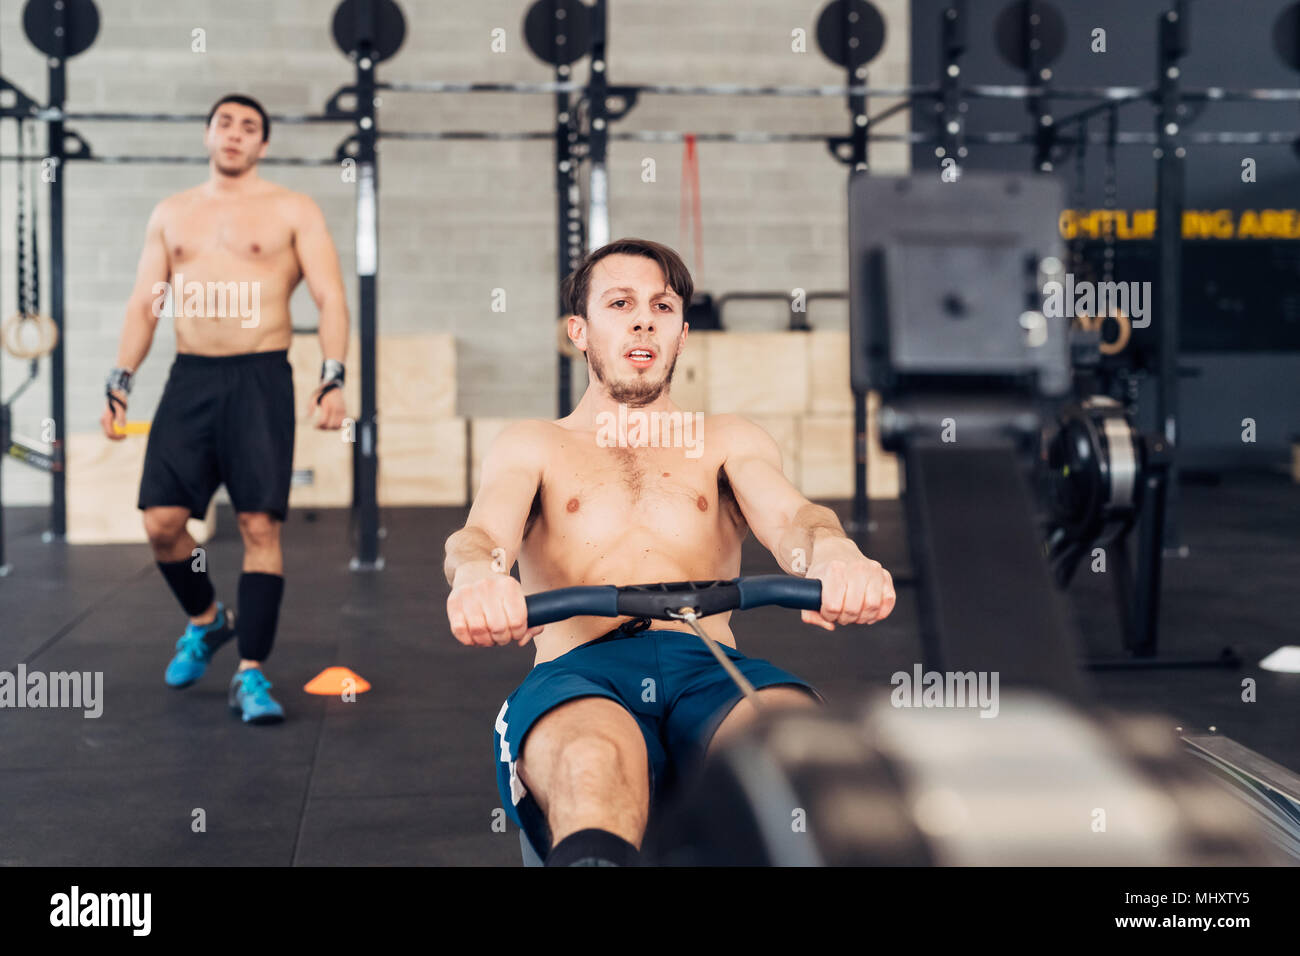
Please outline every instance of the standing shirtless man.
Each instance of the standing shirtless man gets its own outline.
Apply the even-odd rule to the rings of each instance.
[[[891,613],[896,597],[889,572],[860,553],[829,509],[811,504],[783,475],[778,446],[761,428],[735,415],[704,418],[702,441],[675,448],[611,440],[610,422],[634,420],[619,405],[644,413],[681,413],[668,394],[673,368],[688,335],[682,312],[693,291],[693,281],[678,254],[655,242],[625,238],[590,253],[564,284],[570,338],[586,355],[591,382],[573,414],[557,421],[522,421],[506,429],[489,449],[467,525],[447,539],[445,571],[452,588],[447,604],[451,632],[464,645],[493,646],[536,639],[535,667],[502,707],[494,729],[502,803],[548,865],[627,865],[636,862],[652,799],[687,765],[757,716],[703,643],[682,622],[650,622],[586,617],[529,630],[524,594],[576,585],[616,585],[733,578],[739,574],[742,540],[750,528],[784,570],[822,581],[822,607],[802,619],[832,630],[835,624],[872,623]],[[739,653],[725,615],[709,617],[710,631],[769,706],[811,706],[816,692],[804,681],[768,663]],[[508,575],[518,559],[520,581]]]
[[[292,334],[288,300],[304,277],[319,311],[319,332],[324,360],[320,384],[311,397],[319,429],[339,429],[345,416],[342,388],[349,321],[337,255],[319,207],[308,197],[261,179],[256,167],[267,151],[270,119],[251,97],[231,94],[220,99],[209,113],[204,142],[210,158],[208,182],[161,201],[151,213],[116,363],[107,383],[108,406],[100,422],[109,439],[122,439],[131,380],[149,349],[169,292],[172,301],[178,352],[151,428],[138,503],[158,566],[190,621],[164,676],[170,687],[186,687],[202,676],[215,649],[236,634],[241,663],[230,685],[229,704],[247,723],[279,723],[285,715],[260,667],[272,648],[284,585],[279,531],[287,513],[295,428],[293,382],[287,354]],[[224,482],[234,507],[244,545],[243,572],[238,583],[238,619],[217,597],[186,525],[188,517],[203,518],[216,488]]]

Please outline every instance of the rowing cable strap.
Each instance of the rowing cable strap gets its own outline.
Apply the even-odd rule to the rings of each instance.
[[[680,247],[685,248],[687,240],[688,221],[693,225],[694,253],[693,272],[698,278],[702,273],[702,229],[698,158],[695,134],[685,134],[684,139],[684,151],[682,169],[680,214],[679,221]],[[691,303],[683,303],[684,310]]]

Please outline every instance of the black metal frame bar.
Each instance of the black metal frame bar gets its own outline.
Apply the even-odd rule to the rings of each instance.
[[[567,81],[573,68],[566,64],[557,64],[555,70],[556,82],[548,85],[554,87],[555,107],[554,145],[556,204],[556,271],[557,317],[565,317],[568,308],[562,294],[563,280],[578,267],[587,246],[587,221],[580,201],[581,131],[579,112],[582,106],[582,97],[573,95],[586,89],[585,85]],[[557,390],[556,394],[557,418],[566,417],[572,410],[573,377],[571,359],[563,350],[556,350]],[[556,20],[553,27],[555,37],[562,33],[560,21]]]
[[[578,137],[577,104],[569,91],[555,92],[556,122],[554,132],[550,134],[554,140],[554,166],[556,201],[556,269],[557,317],[563,317],[568,309],[561,292],[563,279],[578,267],[586,241],[582,211],[578,201],[579,191],[577,175],[579,162],[572,148]],[[566,417],[572,410],[572,360],[561,350],[557,350],[557,418]],[[568,72],[569,66],[557,66],[557,74],[562,70]]]
[[[871,140],[871,125],[906,107],[911,107],[915,101],[911,96],[873,118],[868,113],[867,90],[856,91],[853,87],[858,81],[867,82],[867,70],[865,65],[855,68],[850,50],[863,48],[865,23],[861,17],[850,18],[851,3],[843,3],[842,8],[844,20],[840,28],[845,39],[847,104],[851,119],[851,133],[848,139],[848,154],[833,153],[838,159],[849,164],[850,171],[846,181],[846,196],[855,176],[870,174],[868,146]],[[865,537],[870,528],[867,486],[869,445],[868,394],[856,388],[852,390],[853,406],[853,435],[854,489],[848,530],[860,546],[865,546]],[[851,46],[847,41],[849,37],[858,41]]]
[[[51,317],[57,329],[58,340],[51,356],[51,417],[54,423],[53,456],[61,466],[50,473],[52,490],[49,537],[60,540],[66,537],[66,472],[62,465],[64,460],[66,423],[65,249],[64,234],[64,178],[66,141],[64,124],[61,119],[47,123],[47,156],[53,160],[54,176],[50,184],[48,216],[49,221]],[[55,53],[47,61],[49,104],[62,110],[66,97],[66,4],[55,4]]]
[[[378,134],[375,110],[375,87],[373,49],[369,40],[374,28],[370,3],[365,1],[358,6],[358,28],[356,34],[360,39],[356,57],[356,129],[353,156],[357,164],[357,194],[356,251],[359,288],[359,320],[361,359],[361,407],[353,449],[353,505],[357,523],[356,553],[350,564],[352,571],[381,571],[385,563],[379,552],[380,525],[377,497],[378,465],[378,434],[376,388],[377,364],[377,298],[379,251],[378,203],[379,185],[376,145]]]
[[[1182,239],[1181,231],[1185,197],[1185,154],[1179,109],[1182,100],[1180,63],[1187,51],[1187,0],[1177,0],[1161,17],[1158,24],[1156,147],[1156,211],[1157,277],[1154,312],[1161,324],[1158,334],[1158,385],[1156,411],[1161,430],[1173,453],[1170,461],[1164,512],[1164,548],[1177,548],[1180,536],[1178,517],[1178,365],[1181,309]]]
[[[861,95],[867,98],[889,98],[942,99],[945,83],[936,86],[871,87],[865,84],[810,86],[722,84],[611,84],[608,88],[610,95],[757,96],[821,97]],[[962,98],[1013,99],[1020,100],[1048,95],[1053,99],[1069,100],[1154,98],[1158,92],[1157,88],[1129,86],[1056,87],[1035,84],[975,84],[957,87]],[[405,82],[381,83],[376,87],[381,91],[416,93],[482,93],[551,94],[559,92],[583,93],[588,85],[567,79],[550,83]],[[1184,99],[1291,101],[1300,101],[1300,88],[1243,88],[1208,87],[1184,92]],[[965,0],[952,0],[949,8],[962,6]]]

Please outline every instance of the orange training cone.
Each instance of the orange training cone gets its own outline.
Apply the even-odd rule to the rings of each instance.
[[[348,691],[359,693],[367,692],[371,686],[367,681],[348,668],[339,666],[332,666],[323,671],[305,685],[304,689],[307,693],[324,696],[340,696]]]

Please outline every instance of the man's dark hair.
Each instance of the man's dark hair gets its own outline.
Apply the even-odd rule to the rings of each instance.
[[[693,280],[683,260],[673,249],[653,241],[634,238],[623,238],[607,244],[587,254],[580,264],[562,283],[562,300],[568,314],[586,318],[592,271],[597,263],[605,257],[617,254],[639,256],[650,259],[658,264],[670,289],[682,298],[683,315],[692,298],[694,290]]]
[[[259,102],[247,95],[231,93],[224,96],[213,105],[207,117],[207,121],[205,125],[210,126],[213,118],[220,106],[227,103],[233,103],[251,108],[260,115],[262,123],[262,142],[269,141],[270,119],[266,112]]]

